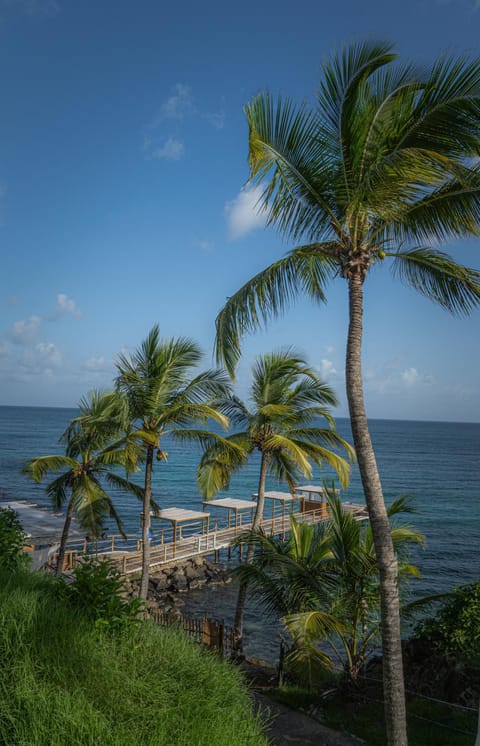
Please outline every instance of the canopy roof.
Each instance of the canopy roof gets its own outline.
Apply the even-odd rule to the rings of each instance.
[[[296,491],[299,493],[317,494],[321,496],[325,495],[325,490],[323,486],[319,485],[307,485],[303,486],[299,486]],[[335,488],[335,494],[340,495],[340,490]]]
[[[204,507],[207,505],[214,507],[218,507],[237,510],[250,510],[256,508],[256,502],[250,500],[246,500],[231,498],[222,498],[214,500],[203,503]]]
[[[295,494],[293,495],[287,492],[275,491],[267,491],[264,493],[264,497],[275,501],[282,502],[290,502],[296,499],[299,499],[300,495]],[[257,498],[259,493],[254,493],[253,497]]]
[[[208,513],[172,507],[160,510],[158,513],[152,513],[152,517],[172,522],[183,522],[202,519],[210,517]]]

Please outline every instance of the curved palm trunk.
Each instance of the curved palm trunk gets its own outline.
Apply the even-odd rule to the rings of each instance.
[[[402,653],[400,630],[400,613],[397,560],[393,546],[381,483],[369,432],[364,403],[361,361],[363,306],[363,279],[359,273],[349,278],[349,325],[346,358],[346,386],[353,438],[372,531],[380,578],[383,666],[383,680],[387,737],[389,746],[407,746],[407,735]]]
[[[67,506],[67,510],[60,543],[58,557],[55,572],[56,575],[63,573],[66,547],[73,514],[73,494]]]
[[[145,474],[145,483],[143,507],[142,538],[142,570],[139,594],[139,598],[146,600],[148,592],[150,556],[150,541],[149,537],[150,529],[150,517],[151,489],[154,447],[148,445],[147,452]]]
[[[268,464],[268,458],[266,454],[262,453],[259,479],[257,503],[252,527],[252,531],[258,531],[261,525],[263,519],[265,486]],[[234,627],[236,638],[237,649],[240,654],[242,650],[243,632],[243,623],[247,589],[246,584],[241,584],[239,590],[237,601],[234,623]],[[249,543],[246,559],[246,563],[251,563],[255,550],[254,544]]]

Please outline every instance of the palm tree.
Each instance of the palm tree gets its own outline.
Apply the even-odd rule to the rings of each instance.
[[[316,659],[329,668],[340,665],[344,670],[347,681],[354,682],[362,671],[378,637],[380,622],[379,614],[380,602],[377,566],[370,523],[363,527],[350,512],[345,510],[333,492],[328,496],[329,510],[329,521],[318,526],[299,524],[292,518],[291,532],[286,544],[259,531],[254,538],[256,551],[253,563],[249,566],[240,566],[236,572],[249,586],[250,591],[270,616],[281,617],[294,642],[292,659],[306,662]],[[418,575],[418,569],[408,562],[408,549],[414,543],[423,543],[423,536],[409,525],[396,522],[396,516],[411,512],[411,507],[405,497],[399,497],[389,506],[388,513],[392,540],[399,557],[399,574],[402,578]],[[318,648],[318,641],[325,641],[330,648],[330,655]]]
[[[283,311],[300,292],[319,302],[325,301],[326,282],[338,276],[347,281],[349,300],[349,323],[346,356],[346,387],[354,442],[373,533],[382,589],[382,635],[384,662],[384,693],[388,744],[402,746],[407,743],[396,558],[388,527],[388,518],[365,411],[361,362],[364,284],[371,268],[389,258],[395,275],[452,313],[467,313],[480,301],[480,272],[462,266],[436,248],[442,241],[479,233],[480,211],[480,62],[443,57],[428,70],[416,71],[409,65],[397,66],[390,44],[364,43],[345,48],[324,66],[315,110],[280,97],[277,101],[268,93],[258,95],[246,108],[249,131],[250,181],[266,184],[261,202],[271,225],[276,225],[284,236],[302,245],[254,277],[229,299],[217,319],[217,354],[232,375],[240,353],[240,337]]]
[[[251,454],[257,451],[260,455],[260,467],[257,502],[252,528],[256,532],[262,524],[267,473],[271,473],[278,481],[286,481],[293,493],[300,474],[308,478],[312,473],[311,461],[319,466],[326,463],[335,469],[343,486],[348,484],[349,464],[331,449],[344,449],[350,459],[355,455],[351,446],[335,432],[333,420],[327,407],[337,404],[332,390],[319,380],[314,370],[299,356],[290,349],[260,356],[254,363],[250,396],[252,405],[251,409],[235,396],[222,403],[222,408],[238,431],[226,438],[213,438],[206,446],[198,471],[198,482],[201,493],[208,498],[213,497],[219,490],[228,487],[232,475],[245,464]],[[238,645],[241,650],[246,586],[241,583],[235,617],[235,627]],[[249,545],[246,561],[251,562],[254,550],[253,545]],[[326,420],[327,427],[318,427],[318,419]]]
[[[336,637],[328,636],[327,641],[337,662],[344,665],[344,671],[347,683],[356,682],[378,637],[380,628],[380,598],[377,566],[371,524],[362,527],[351,513],[343,509],[340,501],[332,493],[329,498],[329,521],[325,528],[324,542],[330,547],[335,578],[334,591],[331,595],[329,611],[339,622],[339,629],[335,630]],[[399,579],[419,576],[418,568],[409,562],[408,552],[413,543],[424,545],[424,538],[422,534],[410,526],[396,521],[396,516],[412,512],[412,508],[405,496],[401,496],[392,502],[387,511],[392,542],[398,558]],[[315,649],[319,639],[325,638],[323,615],[316,610],[309,613],[296,613],[286,618],[285,623],[300,651],[305,644],[307,655],[313,641]],[[336,647],[340,643],[342,654]]]
[[[211,437],[211,433],[199,430],[187,430],[186,425],[193,421],[205,422],[210,418],[224,427],[228,426],[228,419],[216,409],[213,402],[216,397],[227,397],[230,389],[225,373],[217,370],[210,370],[191,377],[192,370],[199,364],[202,356],[200,349],[192,340],[184,338],[160,340],[159,325],[155,325],[137,351],[129,357],[120,355],[116,364],[118,375],[116,381],[118,391],[126,397],[131,424],[128,440],[138,442],[143,450],[145,462],[145,479],[143,503],[142,536],[142,572],[139,596],[146,600],[148,589],[150,547],[149,540],[153,466],[155,453],[158,461],[165,461],[168,455],[162,448],[162,438],[167,432],[178,438],[200,439]]]
[[[107,514],[114,519],[120,532],[124,534],[121,520],[104,486],[105,481],[112,488],[125,490],[143,500],[143,490],[111,469],[117,467],[132,467],[126,447],[112,438],[120,432],[112,417],[112,411],[115,395],[110,392],[104,394],[94,391],[80,401],[80,416],[71,422],[61,439],[65,446],[65,455],[51,455],[34,458],[25,465],[22,471],[36,482],[41,482],[48,473],[61,473],[45,487],[54,510],[62,510],[67,503],[64,525],[59,548],[56,574],[63,572],[65,552],[72,519],[75,514],[81,526],[92,536],[98,536],[104,518]]]

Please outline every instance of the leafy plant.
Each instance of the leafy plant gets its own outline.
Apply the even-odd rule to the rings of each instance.
[[[124,629],[131,625],[136,625],[140,620],[140,613],[143,609],[145,603],[138,598],[128,599],[123,597],[124,590],[122,576],[111,561],[107,559],[98,559],[86,557],[82,563],[72,571],[75,579],[73,583],[62,581],[61,587],[61,596],[69,603],[79,609],[95,622],[97,627],[117,631]]]
[[[453,596],[435,616],[422,621],[416,626],[415,631],[416,636],[432,641],[444,653],[458,653],[467,658],[480,661],[480,580],[471,584],[458,586],[453,592]]]
[[[16,512],[10,508],[0,508],[0,565],[12,571],[28,561],[28,557],[22,552],[22,548],[26,541],[26,535],[19,520]]]

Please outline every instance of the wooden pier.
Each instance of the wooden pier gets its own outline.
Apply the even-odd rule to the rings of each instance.
[[[191,558],[209,555],[214,555],[218,558],[220,550],[230,549],[242,534],[245,535],[253,527],[250,519],[248,522],[237,522],[224,528],[215,528],[206,532],[177,537],[176,530],[167,538],[162,531],[156,544],[152,542],[150,553],[150,570],[155,571],[176,562],[184,562]],[[141,541],[136,537],[128,542],[125,549],[120,548],[120,537],[106,537],[97,543],[87,546],[85,540],[80,547],[78,542],[69,542],[66,557],[66,570],[76,565],[86,553],[92,554],[92,548],[97,556],[111,559],[122,573],[127,576],[141,572],[142,563]],[[270,517],[263,520],[261,527],[266,534],[286,537],[289,531],[291,515],[296,521],[315,525],[327,520],[328,515],[326,505],[317,503],[318,509],[314,509],[311,502],[308,509]],[[365,520],[367,516],[363,506],[351,503],[343,503],[344,508],[352,512],[358,520]]]

